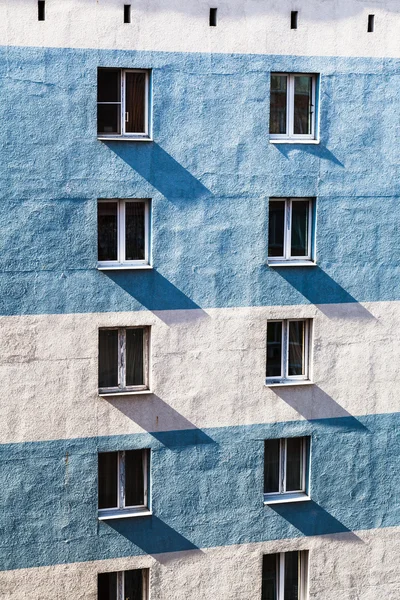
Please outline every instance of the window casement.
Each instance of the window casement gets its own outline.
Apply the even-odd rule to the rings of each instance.
[[[149,389],[149,327],[128,327],[126,328],[109,328],[99,329],[98,375],[99,395],[110,395],[141,392]]]
[[[308,596],[308,551],[291,551],[264,555],[262,566],[262,595],[261,600],[307,600]]]
[[[316,113],[315,108],[316,98],[317,76],[313,74],[287,73],[271,73],[270,102],[270,140],[312,140],[316,138]]]
[[[149,70],[135,69],[98,68],[98,88],[97,107],[98,139],[119,138],[141,140],[151,140],[151,121],[150,94],[151,76]]]
[[[270,198],[269,205],[268,246],[268,262],[271,266],[300,265],[313,265],[314,243],[314,210],[315,202],[309,198]]]
[[[148,492],[149,486],[149,472],[150,454],[148,449],[130,450],[114,452],[102,452],[98,454],[98,520],[136,516],[150,515]]]
[[[296,437],[294,438],[264,440],[264,504],[270,504],[288,502],[309,500],[309,469],[310,439],[306,437]]]
[[[118,572],[98,573],[98,589],[97,600],[148,600],[149,574],[149,569],[136,569],[132,570]]]
[[[98,265],[99,269],[138,268],[144,268],[149,267],[150,257],[150,199],[100,199],[98,203],[97,215],[98,229]]]
[[[288,319],[286,320],[272,320],[267,322],[267,346],[266,369],[266,385],[271,386],[275,385],[294,384],[299,384],[310,382],[310,359],[311,333],[312,321],[309,319]]]

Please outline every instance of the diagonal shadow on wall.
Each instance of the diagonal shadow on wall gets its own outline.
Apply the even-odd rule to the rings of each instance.
[[[132,143],[126,144],[122,143],[105,142],[108,148],[117,155],[127,164],[150,184],[169,200],[174,201],[184,199],[188,201],[201,198],[208,198],[213,194],[195,177],[169,154],[156,143]]]
[[[290,523],[305,536],[316,536],[338,534],[346,534],[346,537],[342,536],[344,540],[360,543],[364,542],[348,528],[315,502],[311,500],[306,502],[291,503],[270,505],[269,508],[274,511]]]
[[[107,401],[114,407],[167,447],[186,446],[204,444],[216,444],[216,442],[203,431],[197,427],[190,421],[155,394],[150,394],[144,402],[143,397],[139,398],[134,396],[127,398],[107,398]]]
[[[273,146],[286,158],[289,159],[291,154],[296,153],[300,153],[309,154],[328,161],[334,164],[344,168],[344,165],[327,147],[320,144],[313,145],[309,144],[278,144]]]
[[[319,422],[324,426],[340,430],[353,431],[370,431],[362,423],[347,411],[322,389],[316,385],[300,387],[295,388],[291,386],[288,388],[272,388],[276,395],[278,396],[308,421]]]

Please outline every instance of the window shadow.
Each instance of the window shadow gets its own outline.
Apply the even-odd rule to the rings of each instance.
[[[318,266],[312,268],[286,267],[275,267],[274,270],[286,281],[307,299],[312,304],[318,305],[318,309],[330,318],[340,317],[356,318],[361,320],[372,319],[376,318],[364,307],[347,291]],[[354,308],[348,312],[348,308],[344,309],[333,309],[327,305],[333,304],[353,304]]]
[[[268,507],[286,520],[297,529],[305,536],[315,536],[339,534],[347,534],[341,539],[348,541],[359,543],[364,543],[358,536],[324,509],[313,501],[311,500],[307,502],[282,504],[271,505]]]
[[[150,394],[146,399],[134,397],[124,398],[117,397],[113,398],[107,398],[107,401],[114,407],[167,447],[171,447],[186,446],[204,444],[217,444],[214,440],[155,394]]]
[[[213,196],[210,191],[184,167],[156,143],[134,143],[104,142],[106,146],[163,195],[172,202],[183,199],[191,200]]]
[[[164,553],[179,552],[185,552],[189,551],[203,554],[202,550],[188,539],[154,515],[150,515],[147,517],[129,519],[117,519],[100,522],[100,533],[103,528],[103,533],[110,534],[105,528],[114,530],[119,535],[127,539],[129,543],[137,547],[145,553],[152,556],[158,560],[157,556]],[[164,557],[160,557],[159,562],[163,562]]]
[[[320,159],[323,159],[333,163],[334,164],[344,168],[344,164],[325,146],[321,144],[275,144],[274,146],[285,158],[290,159],[290,155],[296,152],[298,153],[309,154],[314,156]]]
[[[305,388],[298,388],[294,389],[292,386],[288,389],[282,388],[272,388],[277,396],[278,396],[308,421],[318,422],[325,427],[336,428],[342,431],[360,431],[369,432],[368,428],[347,411],[330,396],[316,385]]]

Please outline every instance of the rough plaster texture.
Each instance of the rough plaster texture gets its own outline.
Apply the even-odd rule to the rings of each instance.
[[[244,543],[237,546],[182,552],[153,556],[127,558],[0,572],[0,585],[2,597],[8,600],[65,600],[72,598],[79,600],[97,600],[97,573],[135,568],[150,568],[151,598],[159,600],[209,600],[253,600],[261,597],[261,563],[263,553],[309,549],[310,600],[375,600],[380,597],[390,600],[397,600],[400,583],[398,565],[398,548],[399,528],[369,531],[361,531],[295,540],[276,541],[253,544]]]
[[[398,339],[400,324],[400,302],[309,306],[308,305],[255,308],[146,312],[4,317],[0,318],[0,377],[4,388],[10,392],[3,397],[0,438],[3,443],[186,429],[282,421],[320,419],[395,412],[399,410],[400,362]],[[145,325],[151,326],[150,361],[150,394],[108,398],[98,398],[98,327]],[[267,320],[278,318],[313,318],[311,375],[314,386],[265,388],[266,333]]]
[[[106,48],[136,49],[191,52],[226,52],[282,54],[358,56],[400,56],[400,46],[398,33],[400,26],[400,8],[397,0],[247,0],[224,0],[216,3],[209,0],[137,0],[132,3],[132,24],[123,24],[123,1],[116,0],[46,0],[46,22],[37,22],[37,2],[29,0],[2,0],[0,8],[0,38],[4,44],[15,45]],[[209,27],[209,6],[218,6],[218,27]],[[299,10],[299,29],[290,31],[290,10]],[[367,34],[367,16],[370,12],[376,15],[375,34]]]

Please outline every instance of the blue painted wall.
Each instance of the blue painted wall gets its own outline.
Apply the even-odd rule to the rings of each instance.
[[[354,530],[400,526],[398,492],[400,485],[400,413],[382,415],[259,425],[173,432],[6,445],[0,446],[0,506],[0,570],[150,553],[157,553],[322,534],[346,533],[355,539]],[[151,462],[153,516],[102,522],[97,521],[97,451],[143,448],[152,448]],[[266,438],[311,435],[311,502],[263,507],[263,445]]]
[[[400,293],[399,128],[398,91],[400,83],[400,61],[392,59],[192,54],[5,47],[0,48],[1,186],[0,213],[0,311],[1,315],[168,309],[391,300],[400,300]],[[153,68],[154,83],[154,143],[103,143],[96,140],[96,79],[98,66]],[[96,199],[100,197],[151,197],[153,201],[153,252],[155,271],[106,274],[96,271]],[[269,71],[320,72],[320,121],[321,141],[320,145],[272,145],[268,140]],[[269,269],[265,264],[269,196],[317,196],[317,267],[310,269]]]

